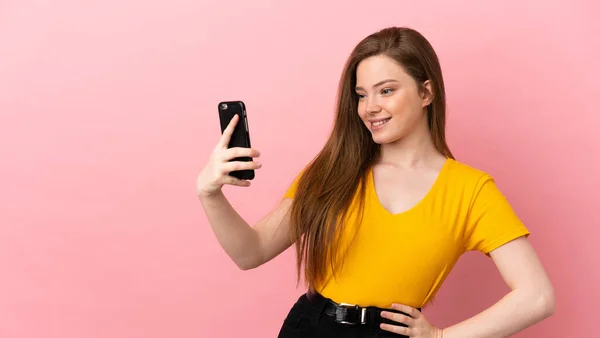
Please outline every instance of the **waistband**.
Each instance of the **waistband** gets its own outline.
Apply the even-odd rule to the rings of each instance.
[[[369,327],[374,329],[378,329],[381,323],[385,323],[400,326],[407,326],[405,324],[392,321],[385,318],[381,317],[381,312],[386,311],[406,314],[402,312],[394,309],[387,309],[371,306],[362,307],[358,305],[345,303],[337,303],[330,299],[325,297],[319,293],[312,291],[305,295],[307,302],[316,313],[317,319],[323,319],[333,321],[346,326]]]

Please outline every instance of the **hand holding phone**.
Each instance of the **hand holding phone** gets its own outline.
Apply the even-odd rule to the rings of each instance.
[[[228,143],[228,148],[251,148],[250,136],[248,126],[248,121],[246,113],[246,107],[243,101],[231,101],[227,102],[219,102],[218,109],[221,128],[221,133],[224,134],[228,124],[237,115],[238,120],[230,136],[230,139]],[[244,170],[236,170],[229,173],[232,176],[242,180],[250,180],[254,179],[255,173],[253,169],[246,169]],[[243,156],[231,160],[234,161],[243,161],[247,162],[252,161],[252,158]]]
[[[198,177],[197,182],[197,194],[210,195],[217,192],[226,184],[238,186],[250,186],[250,180],[255,178],[255,169],[259,169],[262,165],[252,159],[260,156],[259,151],[251,148],[245,106],[242,101],[234,101],[232,102],[223,102],[219,103],[219,115],[221,126],[221,137],[211,155],[207,164]]]

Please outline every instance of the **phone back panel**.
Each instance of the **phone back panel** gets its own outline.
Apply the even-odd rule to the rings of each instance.
[[[234,116],[239,114],[239,119],[231,137],[228,148],[239,147],[250,148],[251,146],[245,104],[241,101],[228,101],[226,102],[220,102],[218,106],[221,131],[222,134]],[[232,176],[240,179],[249,180],[253,179],[255,175],[254,170],[243,170],[229,173]],[[252,161],[252,158],[248,157],[234,158],[232,161]]]

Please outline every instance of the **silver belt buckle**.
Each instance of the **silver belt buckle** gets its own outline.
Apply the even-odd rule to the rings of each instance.
[[[347,321],[343,320],[343,316],[344,318],[346,314],[347,316],[347,311],[346,311],[342,314],[336,312],[336,316],[339,323],[346,325],[356,325],[357,323]],[[359,307],[355,304],[344,303],[340,303],[338,309],[338,311],[342,309],[346,310],[347,309],[358,309]],[[360,307],[360,324],[366,324],[366,308]]]

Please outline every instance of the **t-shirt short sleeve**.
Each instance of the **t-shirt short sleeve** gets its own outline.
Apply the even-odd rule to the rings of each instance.
[[[465,251],[476,250],[481,251],[487,255],[495,249],[511,241],[520,237],[529,235],[529,231],[515,213],[505,196],[501,193],[492,177],[486,174],[479,181],[476,187],[474,196],[466,223],[464,242]]]

